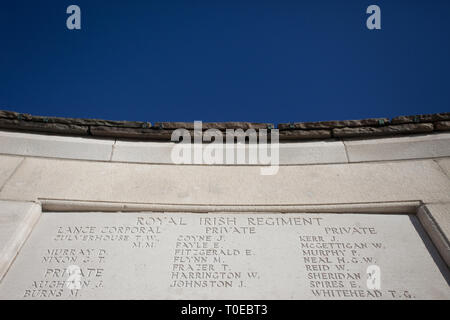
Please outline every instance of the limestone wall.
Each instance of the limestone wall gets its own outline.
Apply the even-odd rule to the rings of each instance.
[[[73,137],[0,131],[0,277],[5,277],[15,258],[41,216],[49,212],[157,212],[228,214],[289,214],[315,213],[375,214],[379,217],[395,214],[410,214],[418,219],[448,268],[450,261],[450,133],[437,133],[386,138],[330,140],[280,143],[280,169],[276,175],[262,176],[257,165],[173,165],[169,155],[173,144],[169,142],[144,142]]]

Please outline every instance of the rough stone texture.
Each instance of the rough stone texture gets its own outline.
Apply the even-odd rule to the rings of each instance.
[[[353,127],[374,126],[378,127],[379,126],[383,126],[389,123],[389,118],[371,118],[373,119],[351,120],[332,121],[310,122],[301,122],[282,124],[278,124],[278,129],[282,130],[301,129],[327,129],[349,127]]]
[[[2,110],[0,110],[0,118],[15,119],[17,119],[18,115],[18,113],[10,111]]]
[[[54,123],[71,124],[75,124],[85,126],[108,126],[113,127],[134,128],[149,128],[152,126],[150,122],[125,121],[115,121],[96,119],[84,119],[62,118],[50,118],[38,116],[33,116],[32,121],[38,121]]]
[[[17,157],[0,155],[0,190],[1,190],[5,183],[11,176],[14,171],[19,165],[23,160],[23,158],[21,157]]]
[[[94,126],[90,128],[90,132],[93,136],[102,137],[119,138],[151,140],[153,139],[158,140],[170,140],[171,138],[172,131],[168,130],[149,129],[131,128],[125,128],[102,126]]]
[[[70,137],[35,134],[0,131],[0,153],[19,155],[64,158],[75,159],[98,160],[108,161],[111,156],[112,148],[114,141],[110,140],[103,140],[80,137]]]
[[[150,128],[151,129],[128,128],[111,127],[101,126],[90,127],[90,131],[93,136],[125,139],[136,140],[150,140],[167,141],[171,141],[173,130],[160,129],[156,129]],[[203,141],[208,142],[213,141],[214,134],[210,132],[205,131],[199,132],[187,129],[189,133],[191,138],[191,142],[193,142],[195,136],[203,136]],[[224,141],[225,139],[225,132],[219,131],[222,135]]]
[[[287,140],[300,140],[321,139],[326,139],[331,138],[331,131],[329,130],[288,130],[284,131],[280,131],[279,133],[279,137],[280,141]]]
[[[0,111],[0,128],[19,131],[30,131],[50,133],[56,133],[62,135],[87,135],[138,140],[162,140],[169,141],[173,130],[182,128],[192,131],[194,127],[194,122],[157,122],[154,126],[149,122],[125,121],[114,121],[94,119],[82,119],[36,116],[8,111]],[[420,133],[434,131],[449,131],[450,112],[430,115],[404,116],[395,118],[391,121],[387,118],[377,118],[357,120],[288,123],[278,125],[281,140],[295,140],[326,139],[331,137],[333,132],[334,137],[373,136]],[[270,123],[230,122],[213,122],[201,124],[203,129],[216,129],[222,131],[229,129],[240,129],[244,130],[251,129],[275,129],[274,125]]]
[[[55,123],[71,125],[90,126],[110,126],[119,127],[142,128],[148,128],[152,125],[148,122],[126,121],[114,121],[95,119],[64,118],[60,117],[56,117],[34,116],[29,114],[25,114],[9,111],[0,111],[0,118],[3,118],[29,121],[47,123]]]
[[[450,121],[439,121],[441,122],[437,122],[433,125],[435,125],[435,130],[440,131],[450,131]]]
[[[7,299],[254,299],[329,299],[326,288],[314,289],[308,276],[315,273],[317,282],[324,283],[323,273],[340,277],[342,288],[336,285],[332,291],[335,299],[404,299],[406,290],[409,299],[450,299],[450,290],[446,281],[449,277],[449,272],[421,228],[416,218],[408,215],[338,214],[292,214],[282,216],[278,214],[219,214],[97,213],[56,213],[43,214],[31,237],[22,250],[0,286],[0,298]],[[351,249],[339,249],[327,255],[316,254],[314,248],[332,241],[355,245],[367,244],[367,249],[352,247],[358,255],[352,255]],[[80,289],[72,293],[67,286],[70,274],[64,272],[69,265],[78,267],[81,272]],[[205,218],[227,219],[234,222],[222,225],[235,232],[216,234],[205,223]],[[367,279],[367,268],[375,264],[380,268],[380,289],[370,288]],[[364,233],[332,234],[328,228],[343,226],[360,230],[366,228]],[[127,235],[129,239],[111,240],[111,236]],[[83,235],[74,232],[75,227],[85,226]],[[136,226],[144,227],[142,233],[135,233]],[[189,268],[205,267],[196,272],[190,272]],[[352,295],[343,296],[344,289],[351,291]],[[327,259],[328,263],[318,263],[318,258]],[[195,255],[208,249],[209,255]],[[32,287],[36,280],[43,287]],[[204,258],[203,262],[194,262],[199,256]],[[102,237],[100,241],[89,240],[98,236]],[[345,266],[341,272],[335,267],[340,265]],[[274,224],[282,218],[285,224]],[[118,227],[131,230],[119,232]],[[310,247],[300,251],[301,245]],[[50,287],[59,280],[60,285]],[[195,281],[192,288],[188,281]],[[224,262],[228,267],[223,270]]]
[[[1,281],[22,246],[39,218],[41,211],[39,205],[31,202],[22,202],[0,201],[0,281]]]
[[[377,136],[382,136],[404,134],[425,133],[434,131],[433,124],[429,123],[424,123],[420,124],[413,124],[393,125],[382,127],[369,127],[347,128],[341,128],[333,129],[333,136],[340,138],[360,137]]]
[[[450,113],[440,113],[436,114],[426,114],[422,115],[402,116],[396,117],[391,120],[392,124],[400,124],[411,123],[432,122],[450,120]]]
[[[344,141],[350,162],[373,161],[412,159],[430,158],[450,156],[450,133],[441,134],[419,135],[399,137],[387,138],[352,140]]]
[[[355,203],[401,201],[450,202],[450,184],[448,178],[433,160],[409,161],[302,166],[280,166],[277,175],[263,176],[258,166],[204,166],[158,165],[80,161],[34,158],[28,158],[21,166],[0,192],[0,199],[23,200],[50,199],[125,202],[169,204],[226,205],[276,205]]]
[[[274,128],[274,125],[269,123],[261,123],[239,122],[216,122],[212,123],[202,123],[202,130],[213,129],[223,130],[230,129],[241,129],[245,130],[250,129],[263,129]],[[188,129],[193,130],[194,128],[194,122],[155,122],[154,127],[162,129],[173,130],[180,128]]]
[[[71,124],[51,123],[45,123],[30,121],[19,120],[5,119],[0,119],[0,129],[6,129],[24,131],[30,131],[46,133],[50,133],[66,135],[79,135],[83,136],[88,135],[89,126],[83,126]]]

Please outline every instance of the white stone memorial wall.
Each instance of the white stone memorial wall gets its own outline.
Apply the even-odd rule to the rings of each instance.
[[[449,271],[423,229],[415,215],[399,214],[338,214],[198,213],[162,213],[44,212],[34,229],[0,284],[0,299],[406,299],[450,299]]]

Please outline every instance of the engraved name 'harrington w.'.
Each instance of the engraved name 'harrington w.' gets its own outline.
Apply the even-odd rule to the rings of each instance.
[[[224,133],[217,129],[209,129],[203,132],[201,121],[195,121],[193,133],[194,137],[192,142],[190,131],[182,128],[174,130],[171,137],[171,141],[180,143],[175,144],[171,153],[171,161],[176,164],[239,165],[261,165],[260,171],[261,175],[273,175],[277,174],[279,166],[279,133],[277,129],[270,130],[270,140],[268,143],[268,134],[266,129],[259,129],[258,132],[254,129],[248,129],[245,131],[242,129],[226,129],[224,142]],[[208,143],[203,145],[203,141]]]

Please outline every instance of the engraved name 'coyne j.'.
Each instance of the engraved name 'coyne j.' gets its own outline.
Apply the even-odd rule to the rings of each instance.
[[[261,165],[260,171],[261,175],[273,175],[277,174],[279,166],[279,133],[277,129],[270,130],[270,140],[268,143],[268,134],[267,129],[259,129],[258,132],[254,129],[248,129],[245,131],[242,129],[227,129],[225,133],[225,144],[224,141],[224,133],[217,129],[209,129],[203,132],[201,121],[194,121],[194,138],[192,144],[191,132],[182,128],[174,130],[171,137],[171,142],[179,142],[174,145],[171,154],[171,161],[175,164],[240,165]],[[209,142],[203,148],[203,141]]]

